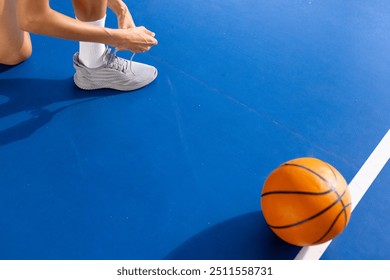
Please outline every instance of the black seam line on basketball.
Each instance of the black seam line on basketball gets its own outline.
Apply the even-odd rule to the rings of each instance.
[[[291,166],[301,168],[313,174],[319,178],[327,184],[329,188],[333,190],[334,188],[332,184],[327,180],[319,174],[309,168],[302,165],[290,163],[286,163],[281,166]]]
[[[344,193],[335,201],[327,207],[314,215],[306,219],[300,221],[293,224],[286,225],[282,226],[275,226],[268,224],[270,228],[281,229],[293,227],[304,223],[309,221],[321,215],[327,211],[339,202],[342,198],[346,192],[345,190]]]
[[[297,191],[275,191],[263,193],[261,196],[262,197],[273,194],[289,194],[306,195],[323,195],[328,194],[334,191],[332,190],[328,190],[328,191],[316,193],[317,192],[313,192]]]
[[[347,214],[345,210],[345,208],[346,208],[343,200],[341,200],[341,203],[343,207],[344,220],[345,222],[344,226],[346,226],[347,222]],[[332,167],[328,164],[326,164],[333,174],[335,180],[336,186],[337,184],[338,180],[336,175]],[[339,197],[340,195],[338,193],[336,189],[334,189],[335,194]],[[348,187],[347,185],[346,188]]]
[[[345,209],[352,205],[351,204],[350,202],[349,204],[345,205],[336,217],[328,229],[322,237],[318,240],[313,243],[316,244],[321,243],[323,239],[327,236],[334,226],[339,218],[342,214],[343,213],[345,213]],[[344,227],[345,229],[346,223],[346,219],[345,217]]]
[[[317,176],[327,184],[330,189],[330,190],[334,192],[339,199],[340,197],[340,196],[335,187],[327,180],[319,174],[307,167],[302,165],[290,163],[286,163],[281,166],[293,166],[302,168],[307,171]],[[336,185],[337,185],[337,177],[332,167],[327,163],[326,164],[331,171],[334,177]],[[347,218],[347,214],[345,210],[344,211],[345,221]],[[345,206],[344,202],[345,201],[341,200],[341,203],[343,207]],[[345,209],[344,207],[343,209]]]

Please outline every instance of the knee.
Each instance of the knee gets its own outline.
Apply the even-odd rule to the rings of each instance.
[[[0,51],[0,64],[11,65],[16,65],[28,59],[32,54],[32,46],[30,41],[28,41],[18,50],[11,52],[8,49],[6,52],[2,51]]]
[[[30,58],[32,54],[32,49],[31,44],[28,46],[27,46],[19,51],[17,55],[17,58],[18,62],[16,63],[20,63]]]
[[[26,60],[30,57],[32,52],[28,53],[17,53],[10,55],[9,54],[5,57],[4,57],[0,55],[0,64],[8,65],[12,66],[21,63]]]

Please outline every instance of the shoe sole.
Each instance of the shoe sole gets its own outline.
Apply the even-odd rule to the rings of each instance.
[[[84,79],[84,82],[80,80],[77,76],[77,74],[74,75],[74,82],[78,88],[89,91],[93,90],[102,89],[112,89],[120,91],[134,91],[144,87],[148,85],[153,82],[156,78],[158,74],[157,68],[154,73],[154,77],[153,79],[149,81],[144,81],[146,82],[137,85],[137,87],[133,87],[116,85],[106,86],[108,85],[102,84],[94,83],[90,81],[85,82],[86,79]]]

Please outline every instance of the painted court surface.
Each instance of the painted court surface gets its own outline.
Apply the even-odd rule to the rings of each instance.
[[[310,156],[322,159],[337,168],[350,184],[361,169],[360,178],[350,188],[369,187],[352,213],[351,220],[344,232],[334,240],[320,257],[324,259],[390,259],[390,164],[386,163],[390,154],[390,138],[385,136],[390,128],[390,1],[282,0],[208,1],[146,0],[126,1],[137,25],[143,25],[156,33],[159,44],[148,53],[135,55],[135,60],[157,66],[160,75],[150,86],[132,93],[118,93],[110,90],[82,91],[74,86],[72,57],[79,43],[32,35],[34,55],[26,62],[14,67],[0,67],[0,259],[294,259],[301,248],[286,244],[275,236],[264,222],[260,207],[260,195],[263,183],[271,171],[284,162],[294,158]],[[52,0],[52,7],[73,17],[70,1]],[[109,11],[106,26],[116,27],[116,17]],[[371,158],[372,164],[361,168],[379,144],[380,151]],[[121,52],[120,56],[131,57],[130,52]]]

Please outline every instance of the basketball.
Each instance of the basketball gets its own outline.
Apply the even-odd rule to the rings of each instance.
[[[306,246],[319,244],[331,240],[340,234],[345,228],[349,222],[351,211],[351,201],[350,194],[347,183],[339,171],[329,164],[321,160],[314,158],[299,158],[287,162],[272,171],[266,180],[263,187],[261,197],[261,206],[264,217],[267,223],[273,232],[284,241],[297,246]]]

